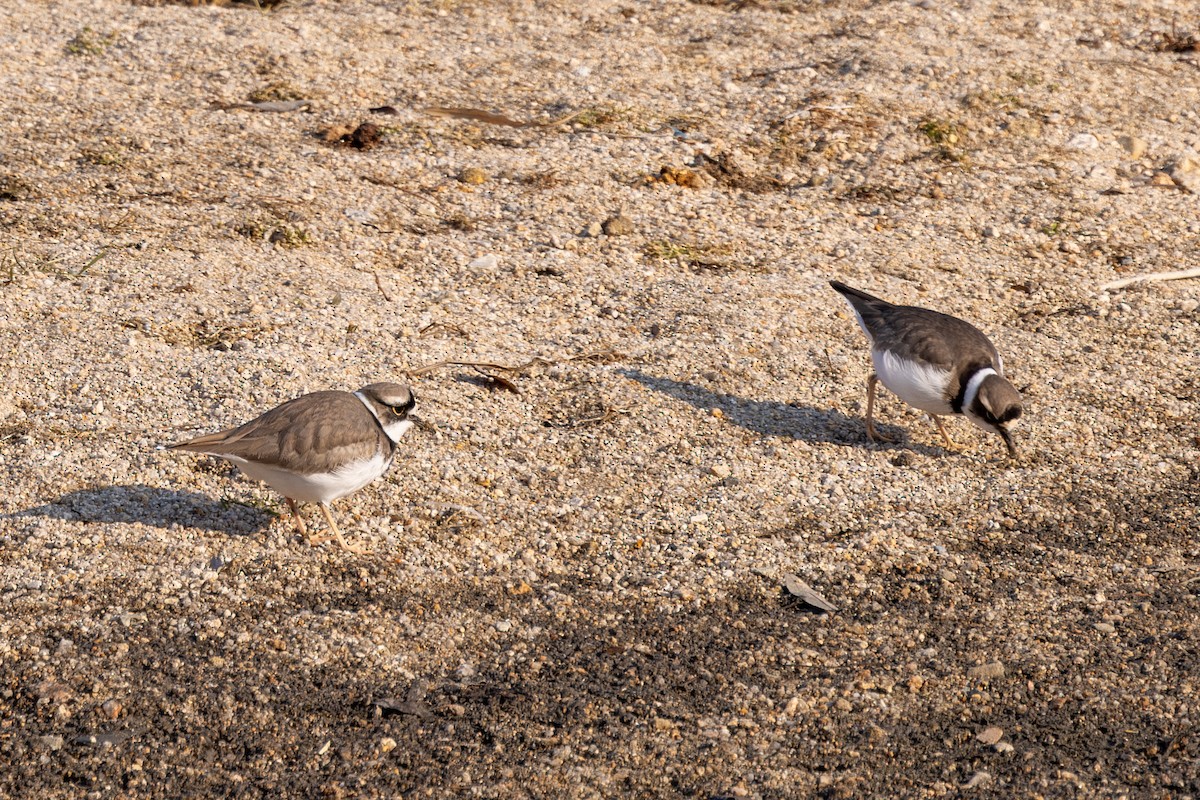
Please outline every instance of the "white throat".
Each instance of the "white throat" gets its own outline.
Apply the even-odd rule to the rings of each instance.
[[[963,396],[962,409],[965,413],[972,407],[977,397],[981,384],[987,377],[999,374],[995,369],[989,367],[978,370],[972,375],[967,384]]]

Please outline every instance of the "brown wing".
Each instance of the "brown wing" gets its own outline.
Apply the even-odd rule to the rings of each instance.
[[[950,372],[973,366],[990,366],[998,370],[1000,365],[996,349],[984,334],[974,326],[961,319],[930,310],[911,306],[892,306],[888,314],[869,322],[864,314],[864,321],[873,329],[876,348],[887,350],[903,348],[925,362]]]
[[[332,471],[347,462],[370,457],[379,452],[390,453],[393,446],[370,411],[350,392],[324,391],[305,395],[283,404],[236,428],[207,435],[171,446],[173,448],[277,466],[307,474]]]
[[[873,339],[874,348],[886,351],[901,349],[912,354],[924,362],[948,372],[955,372],[959,367],[978,366],[991,366],[999,371],[1000,367],[997,351],[985,335],[973,325],[959,318],[915,306],[898,306],[835,281],[830,281],[833,288],[843,295],[856,311]]]

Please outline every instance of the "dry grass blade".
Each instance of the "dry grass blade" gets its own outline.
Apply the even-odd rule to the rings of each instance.
[[[567,358],[562,360],[568,362],[587,361],[595,363],[610,363],[614,361],[620,360],[625,356],[613,348],[606,348],[595,351],[591,351]]]
[[[520,396],[520,390],[514,382],[502,376],[494,375],[479,369],[475,370],[485,378],[485,386],[494,391],[506,391]]]
[[[407,194],[413,197],[431,204],[436,208],[440,209],[441,205],[437,198],[399,185],[390,179],[366,175],[360,175],[360,179],[372,184],[382,186],[388,187]]]
[[[442,322],[431,322],[418,330],[418,336],[422,338],[441,333],[446,333],[464,338],[470,338],[464,329],[454,323]]]
[[[480,109],[465,107],[434,107],[425,108],[426,113],[434,115],[476,121],[494,125],[518,128],[529,127],[536,123],[522,122],[503,115]]]
[[[457,361],[451,360],[439,361],[407,372],[410,377],[417,377],[447,367],[467,367],[482,371],[497,370],[512,373],[520,373],[534,366],[550,366],[555,364],[582,361],[590,361],[598,363],[606,363],[620,359],[623,355],[611,348],[600,349],[558,359],[547,359],[540,357],[534,357],[524,363],[514,366],[505,365],[489,362]],[[440,325],[445,323],[434,323]]]
[[[378,272],[373,272],[374,280],[377,287],[382,297],[389,303],[393,302],[392,298],[388,293],[383,285],[382,280]]]
[[[290,113],[311,106],[312,100],[290,100],[288,101],[271,101],[226,103],[214,102],[209,105],[212,110],[247,110],[268,113]]]
[[[631,410],[626,408],[617,408],[605,405],[601,413],[575,419],[571,419],[564,422],[557,422],[550,420],[545,420],[544,424],[548,427],[565,428],[570,429],[595,424],[599,424],[610,421],[620,415],[629,414]]]
[[[497,370],[518,373],[535,365],[548,365],[555,363],[539,358],[534,358],[524,364],[516,366],[510,366],[487,362],[475,362],[446,360],[427,365],[408,372],[411,377],[417,377],[450,366],[468,367],[478,370]]]

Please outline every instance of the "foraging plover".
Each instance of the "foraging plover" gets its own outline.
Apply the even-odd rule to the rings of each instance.
[[[1004,376],[1002,359],[989,339],[972,324],[952,316],[919,307],[895,305],[834,280],[829,284],[847,300],[870,343],[875,372],[869,377],[866,416],[867,434],[873,440],[889,441],[875,430],[872,419],[876,381],[880,381],[905,403],[926,412],[932,418],[949,448],[957,448],[939,419],[943,414],[963,414],[984,431],[1000,434],[1012,458],[1018,455],[1010,429],[1023,412],[1020,394]]]
[[[285,497],[300,533],[308,535],[297,505],[304,503],[318,503],[334,537],[344,549],[358,552],[343,538],[329,509],[329,502],[353,493],[381,476],[390,466],[395,456],[397,441],[414,423],[408,418],[415,404],[415,396],[405,384],[373,383],[354,392],[321,391],[297,397],[236,428],[214,433],[169,446],[177,449],[217,456],[236,464],[247,476],[265,482]],[[316,544],[330,537],[309,537],[310,544]]]

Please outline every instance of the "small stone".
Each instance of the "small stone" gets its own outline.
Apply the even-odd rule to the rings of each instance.
[[[1005,674],[1005,669],[1003,664],[997,660],[970,668],[967,673],[968,677],[979,680],[988,680],[1002,678]]]
[[[1179,307],[1180,311],[1189,314],[1195,312],[1200,306],[1200,301],[1193,299],[1188,299],[1180,302]]]
[[[1118,142],[1131,159],[1140,159],[1148,152],[1148,143],[1139,137],[1130,135],[1118,137]]]
[[[584,229],[584,235],[594,238],[600,236],[604,231],[602,223],[598,221],[593,221]]]
[[[1004,733],[1003,729],[996,726],[990,726],[977,734],[975,738],[980,743],[986,745],[994,745],[1002,739]]]
[[[382,753],[389,753],[397,747],[397,743],[395,739],[390,737],[384,737],[380,740],[379,747]]]
[[[1093,625],[1094,629],[1099,632],[1105,634],[1112,634],[1117,630],[1113,624],[1106,622],[1100,622]]]
[[[1200,159],[1193,156],[1182,156],[1176,161],[1172,167],[1172,172],[1189,173],[1196,173],[1200,172]]]
[[[54,751],[62,749],[64,742],[64,738],[60,735],[43,735],[34,737],[33,741],[39,747],[47,750]]]
[[[62,704],[72,699],[74,694],[70,687],[63,683],[48,680],[41,683],[37,688],[36,692],[40,701],[57,704]]]
[[[708,515],[705,513],[699,513],[689,518],[689,524],[700,524],[708,521]]]
[[[719,463],[711,466],[709,471],[714,476],[721,480],[728,478],[732,473],[731,467],[723,463]]]
[[[473,269],[488,270],[495,270],[499,263],[497,255],[492,254],[485,254],[472,261],[468,266]]]
[[[513,626],[512,622],[509,620],[499,620],[493,626],[496,631],[503,633],[511,631]]]
[[[460,717],[465,715],[466,711],[465,707],[459,704],[451,704],[448,709],[452,715]]]
[[[615,236],[624,235],[632,233],[636,230],[634,223],[631,219],[621,214],[617,214],[605,220],[602,227],[604,233],[610,236]]]
[[[111,720],[117,719],[123,713],[123,704],[119,701],[115,699],[109,699],[100,706],[100,714],[105,718]]]
[[[656,731],[661,732],[667,732],[675,729],[675,723],[670,720],[659,717],[654,717],[654,726]]]
[[[1090,133],[1081,133],[1075,135],[1068,141],[1066,146],[1071,149],[1083,150],[1086,149],[1093,149],[1099,146],[1099,141],[1097,137]]]
[[[1185,156],[1178,159],[1170,168],[1169,175],[1176,185],[1192,193],[1200,193],[1200,158],[1192,156]]]
[[[993,238],[997,237],[999,232],[997,227],[993,225],[990,225],[983,228],[982,233],[983,237],[988,238]]]
[[[490,177],[486,171],[478,167],[468,167],[461,170],[458,177],[462,183],[470,185],[479,185],[485,183]]]
[[[1166,186],[1175,187],[1175,182],[1169,173],[1160,171],[1154,173],[1149,180],[1150,185],[1161,186]]]
[[[996,752],[1005,754],[1013,752],[1015,748],[1012,743],[1005,741],[999,741],[992,747]]]
[[[979,770],[963,785],[963,789],[973,789],[991,782],[992,776],[987,771]]]
[[[354,147],[361,150],[371,149],[379,143],[382,137],[382,134],[378,126],[371,122],[364,122],[352,131],[349,138],[349,144]]]

